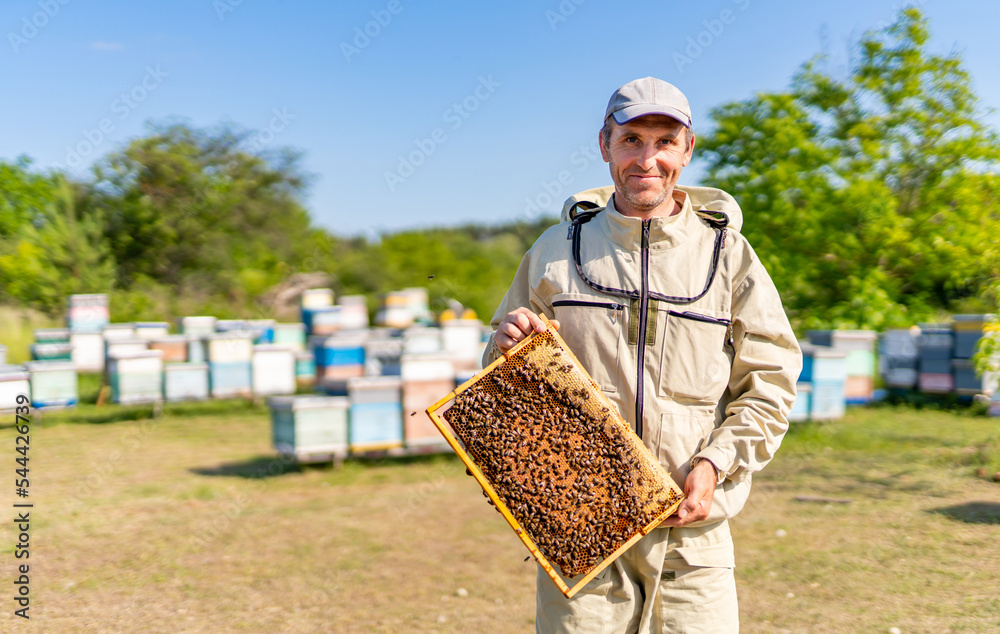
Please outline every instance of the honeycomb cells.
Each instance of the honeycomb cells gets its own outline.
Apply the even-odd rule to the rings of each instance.
[[[651,523],[682,499],[680,490],[661,469],[593,383],[551,334],[542,333],[468,388],[460,392],[444,416],[501,501],[549,562],[559,567],[565,577],[573,577],[592,570],[635,535],[646,531]]]

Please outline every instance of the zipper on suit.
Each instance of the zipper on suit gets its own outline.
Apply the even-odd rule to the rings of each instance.
[[[668,314],[672,316],[701,322],[727,326],[727,327],[731,325],[731,320],[715,318],[697,313],[689,312],[682,312],[670,310]]]
[[[641,251],[640,291],[638,316],[637,351],[637,373],[635,410],[636,418],[636,432],[639,438],[643,438],[644,380],[644,362],[648,313],[649,292],[648,286],[649,245],[650,220],[644,220],[642,226]]]

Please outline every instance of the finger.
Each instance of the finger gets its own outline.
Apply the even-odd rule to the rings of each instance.
[[[560,328],[560,324],[558,320],[549,320],[548,324],[553,330],[557,330]]]

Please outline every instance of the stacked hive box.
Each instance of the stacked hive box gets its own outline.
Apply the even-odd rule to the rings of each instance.
[[[295,352],[295,373],[297,385],[304,386],[311,386],[316,384],[316,371],[315,358],[312,352],[304,351],[299,352]]]
[[[109,322],[108,295],[104,294],[78,294],[69,296],[69,306],[67,314],[67,327],[74,332],[100,332]]]
[[[252,365],[253,345],[252,340],[248,335],[237,333],[217,333],[206,338],[209,364],[210,386],[211,395],[216,398],[220,398],[243,396],[248,397],[252,395]]]
[[[369,328],[369,321],[366,297],[363,295],[352,295],[350,296],[342,296],[337,301],[337,305],[340,309],[340,327],[345,330],[359,330]]]
[[[286,346],[297,352],[305,351],[306,347],[306,332],[304,323],[274,323],[266,330],[264,335],[261,340],[262,343],[272,343]]]
[[[36,408],[56,408],[74,406],[78,401],[77,380],[77,374],[74,366],[71,361],[37,361],[24,364],[30,374],[29,378],[32,406]]]
[[[403,337],[390,337],[388,338],[370,338],[364,343],[365,355],[365,376],[399,376],[401,372],[401,361],[403,350]]]
[[[207,338],[216,333],[216,327],[217,319],[213,316],[187,316],[181,318],[179,327],[181,333],[188,337],[188,346],[187,361],[197,363],[208,362]]]
[[[7,350],[6,346],[0,345],[0,366],[7,365]]]
[[[190,400],[201,400],[208,399],[210,395],[209,378],[209,364],[202,362],[187,362],[183,363],[168,363],[163,366],[163,395],[165,400],[171,402]]]
[[[113,402],[125,404],[159,402],[163,397],[163,365],[162,352],[158,350],[144,350],[136,352],[112,352],[109,356],[107,365]]]
[[[881,338],[879,359],[882,376],[887,387],[899,389],[913,389],[918,383],[918,351],[919,329],[894,329],[885,331]]]
[[[271,414],[273,447],[280,453],[295,455],[300,461],[336,455],[345,455],[348,451],[348,423],[349,401],[346,397],[313,396],[280,396],[267,399]]]
[[[455,365],[451,356],[447,354],[424,354],[422,355],[406,355],[401,358],[402,401],[404,432],[404,441],[408,447],[435,445],[445,445],[446,441],[426,414],[426,410],[455,388]]]
[[[0,412],[15,411],[18,406],[23,404],[18,402],[17,397],[23,395],[30,397],[30,374],[23,366],[1,364],[0,369]]]
[[[413,314],[409,305],[409,297],[401,292],[390,292],[383,297],[381,306],[376,314],[375,323],[380,326],[395,328],[407,328],[413,324]]]
[[[845,360],[846,379],[845,384],[845,396],[847,404],[864,404],[873,400],[875,368],[875,343],[877,339],[877,332],[862,330],[824,330],[822,331],[808,331],[808,336],[813,345],[829,347],[846,353]]]
[[[788,422],[800,422],[809,420],[811,408],[811,400],[812,386],[810,383],[798,382],[796,386],[797,394],[793,407],[788,416]]]
[[[400,377],[365,377],[348,379],[347,388],[350,405],[349,443],[351,452],[359,452],[397,448],[403,445],[403,433],[401,395],[402,381]]]
[[[295,353],[291,348],[278,344],[258,344],[253,346],[252,369],[252,387],[254,395],[263,396],[290,394],[294,394],[296,390]]]
[[[350,336],[310,337],[310,345],[315,356],[317,385],[330,395],[347,395],[347,379],[365,376],[365,337],[357,335]]]
[[[34,342],[31,346],[32,360],[49,361],[63,360],[68,361],[72,359],[72,346],[70,342],[70,329],[39,329],[34,332]]]
[[[972,359],[976,352],[980,341],[984,335],[987,324],[993,319],[994,315],[976,314],[974,315],[955,315],[953,325],[954,347],[954,357],[952,361],[955,392],[962,395],[973,395],[984,394],[988,396],[993,394],[996,386],[997,377],[991,373],[979,374]]]
[[[149,341],[137,338],[122,338],[120,339],[111,339],[105,341],[105,353],[106,365],[112,357],[144,352],[149,350]]]
[[[847,373],[846,362],[847,353],[828,347],[815,345],[805,342],[800,342],[803,354],[803,369],[798,382],[810,384],[810,418],[814,420],[825,420],[841,418],[845,414]]]
[[[403,341],[403,354],[416,354],[437,353],[442,352],[442,334],[440,328],[419,326],[407,329],[402,333]]]
[[[306,289],[300,298],[301,320],[304,324],[307,335],[329,335],[334,333],[339,327],[340,308],[333,306],[333,292],[329,289]]]
[[[446,353],[452,355],[457,370],[465,370],[478,369],[482,367],[481,362],[483,351],[483,343],[482,339],[483,325],[476,319],[457,319],[443,323],[441,329],[442,347]]]
[[[188,355],[189,337],[185,335],[170,335],[149,340],[148,346],[150,350],[158,350],[162,352],[162,356],[164,363],[183,363],[188,361]]]
[[[954,346],[954,338],[949,325],[928,325],[921,325],[921,335],[919,341],[919,368],[918,383],[920,391],[927,393],[945,394],[950,393],[954,390],[954,379],[952,367],[952,361]]]
[[[128,323],[117,323],[113,324],[108,324],[102,328],[102,334],[105,341],[123,339],[132,339],[136,338],[136,330],[134,324]]]
[[[169,335],[170,327],[169,323],[165,322],[135,322],[135,337],[148,340],[158,339]]]
[[[104,371],[105,355],[105,344],[103,333],[99,331],[86,332],[82,331],[72,331],[70,335],[70,343],[72,347],[72,360],[79,372],[100,372]]]

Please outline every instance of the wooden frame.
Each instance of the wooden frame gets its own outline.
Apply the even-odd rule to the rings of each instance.
[[[550,326],[546,333],[535,333],[520,342],[468,381],[458,387],[426,410],[429,417],[501,514],[543,569],[568,599],[572,597],[619,556],[675,511],[684,497],[683,492],[670,477],[621,417],[616,408],[587,373],[554,328]],[[642,448],[636,454],[643,462],[645,467],[660,476],[673,501],[662,512],[609,555],[574,583],[556,570],[499,496],[493,486],[453,432],[449,423],[443,418],[443,414],[459,395],[490,375],[508,361],[517,356],[537,338],[543,336],[551,336],[567,355],[568,359],[583,376],[587,385],[591,388],[590,395],[609,410],[610,424],[616,426],[616,433],[632,445]]]

